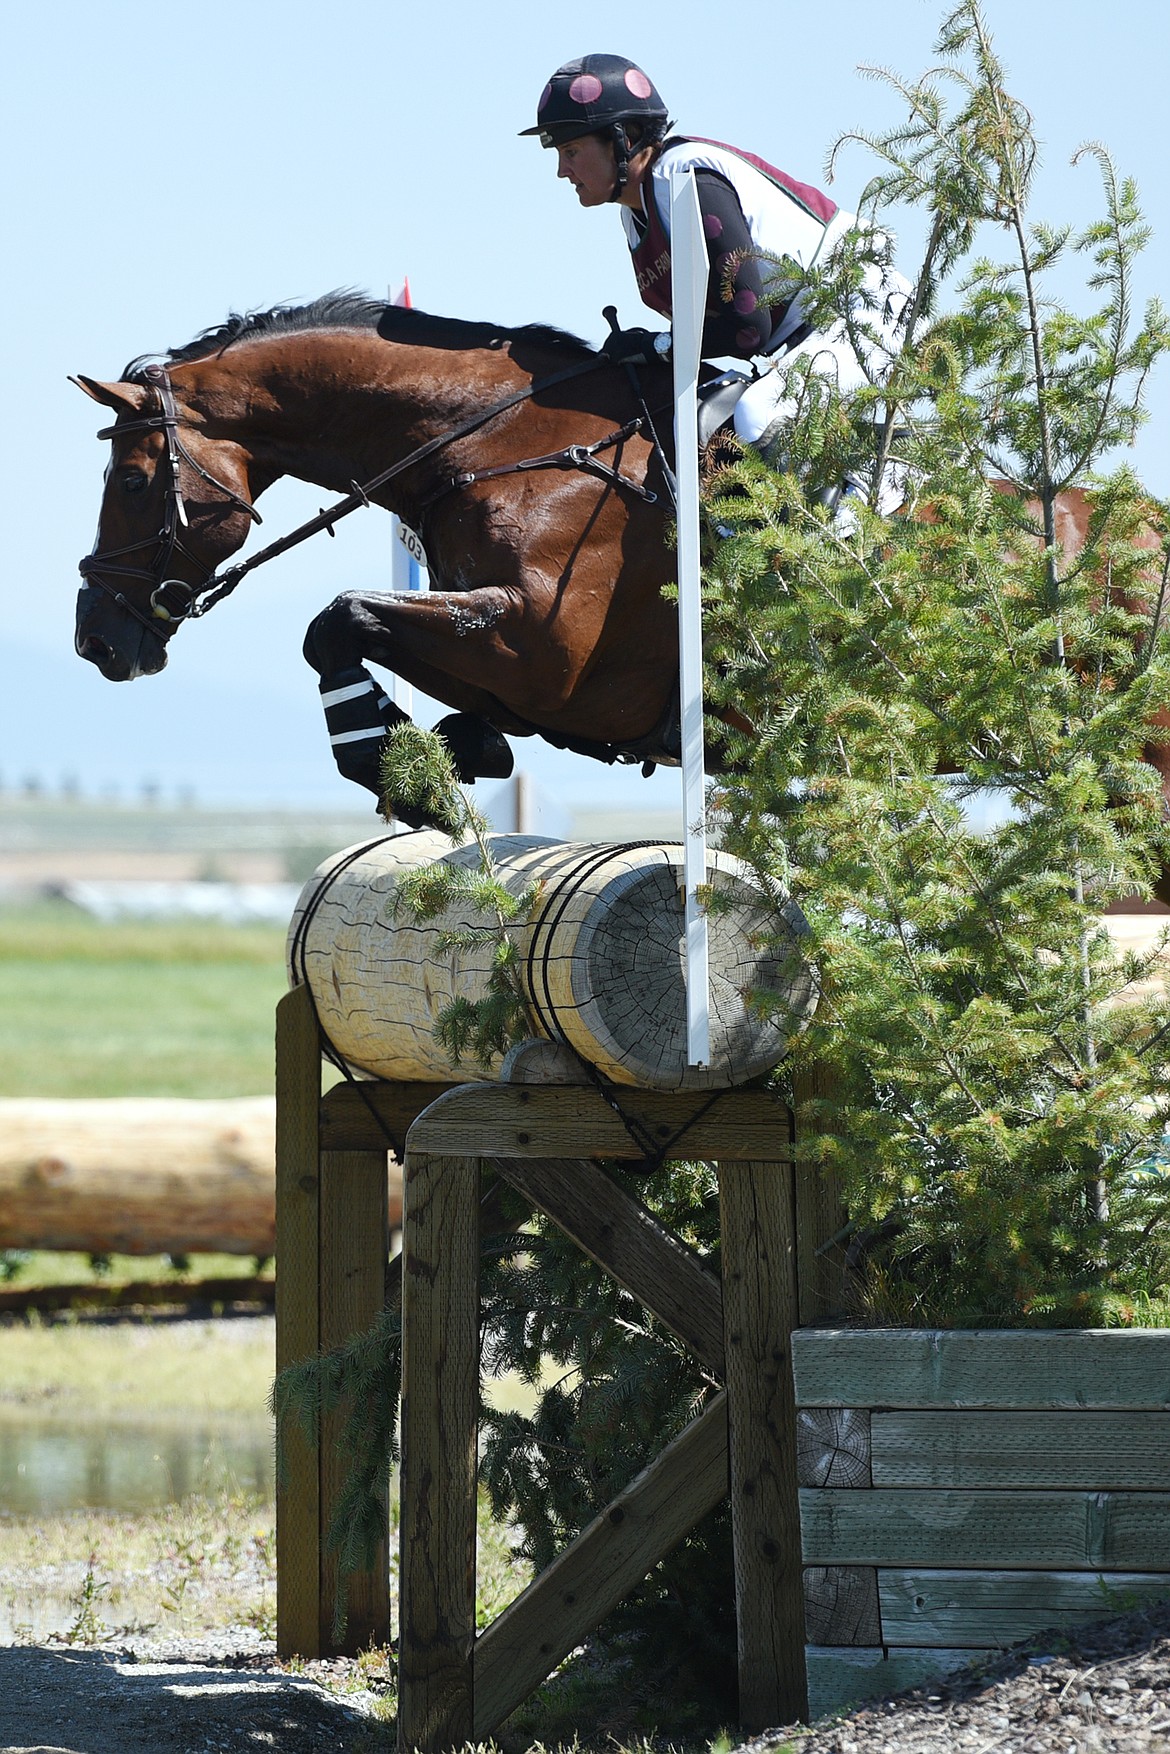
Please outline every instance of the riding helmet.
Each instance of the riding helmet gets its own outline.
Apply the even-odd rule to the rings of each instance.
[[[635,121],[644,124],[643,135],[658,136],[668,120],[668,111],[653,83],[637,65],[622,56],[597,54],[580,57],[558,68],[544,88],[538,103],[536,126],[520,131],[525,136],[539,136],[546,149],[590,133],[620,133],[625,144],[625,123]]]

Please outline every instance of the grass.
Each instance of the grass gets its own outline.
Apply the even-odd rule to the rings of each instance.
[[[63,1636],[80,1620],[77,1640],[91,1642],[136,1628],[201,1636],[237,1625],[272,1633],[275,1597],[272,1503],[240,1490],[227,1490],[132,1514],[92,1509],[32,1518],[0,1515],[0,1619],[30,1637]],[[111,1323],[72,1320],[12,1323],[1,1330],[0,1429],[28,1417],[69,1422],[180,1418],[212,1425],[265,1412],[274,1369],[274,1323],[269,1317],[230,1321]],[[526,1583],[530,1569],[517,1558],[508,1530],[493,1523],[481,1504],[477,1617],[482,1625],[500,1611]],[[397,1527],[397,1501],[392,1493],[391,1522]]]
[[[274,1324],[271,1318],[255,1317],[230,1321],[113,1323],[67,1320],[44,1324],[31,1320],[0,1329],[3,1372],[0,1382],[0,1414],[6,1420],[25,1412],[86,1415],[105,1418],[183,1414],[192,1418],[261,1415],[266,1408],[274,1370]]]
[[[178,1258],[165,1255],[135,1256],[121,1254],[97,1255],[65,1250],[0,1251],[0,1290],[91,1284],[115,1288],[135,1282],[164,1282],[170,1278],[199,1280],[254,1276],[257,1264],[255,1256],[197,1253]],[[272,1260],[265,1264],[262,1277],[275,1278]]]
[[[273,1506],[262,1498],[228,1490],[209,1498],[196,1495],[148,1512],[125,1513],[91,1510],[28,1519],[0,1518],[0,1613],[15,1637],[42,1642],[51,1637],[87,1645],[129,1634],[198,1637],[239,1625],[272,1637],[275,1618],[275,1544]]]
[[[225,1097],[269,1093],[273,1087],[273,1011],[286,985],[283,956],[284,934],[278,929],[164,922],[100,924],[63,903],[0,912],[0,1096],[79,1097],[130,1096]]]
[[[51,1634],[87,1643],[133,1631],[197,1636],[235,1625],[270,1633],[275,1611],[274,1508],[268,1497],[231,1488],[132,1513],[92,1509],[31,1517],[0,1516],[0,1614],[11,1634],[44,1640]],[[225,1322],[98,1323],[79,1321],[11,1323],[0,1334],[4,1367],[0,1390],[0,1421],[5,1425],[48,1416],[76,1426],[90,1420],[178,1419],[213,1424],[264,1413],[274,1368],[274,1324],[269,1317]]]

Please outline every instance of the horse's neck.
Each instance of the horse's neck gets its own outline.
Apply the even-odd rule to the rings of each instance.
[[[287,474],[333,492],[374,477],[444,431],[523,380],[504,355],[477,354],[473,371],[437,370],[434,350],[386,343],[359,333],[324,332],[247,346],[191,367],[190,398],[224,433],[247,452],[258,492]],[[376,497],[397,510],[403,497],[392,484]]]

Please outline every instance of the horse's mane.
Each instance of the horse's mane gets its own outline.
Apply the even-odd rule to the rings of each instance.
[[[202,332],[189,342],[160,356],[147,354],[130,361],[122,373],[122,381],[135,381],[148,363],[158,360],[167,365],[181,364],[222,352],[237,342],[256,337],[328,329],[375,329],[384,339],[416,345],[456,347],[499,347],[507,343],[527,344],[556,351],[586,355],[593,351],[583,340],[556,327],[537,323],[513,327],[434,315],[415,309],[388,305],[351,290],[330,292],[305,305],[280,305],[266,311],[230,314],[225,322]]]

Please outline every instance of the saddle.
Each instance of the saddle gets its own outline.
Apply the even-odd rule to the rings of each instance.
[[[697,429],[700,452],[704,451],[716,434],[730,423],[735,407],[753,379],[748,375],[733,368],[699,384],[698,392]]]

